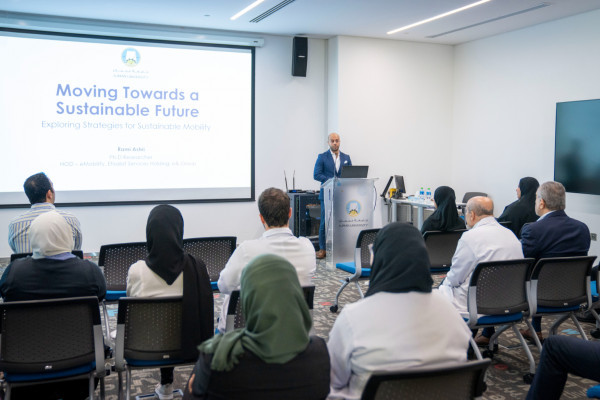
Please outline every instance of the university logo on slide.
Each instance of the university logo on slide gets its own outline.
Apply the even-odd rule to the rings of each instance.
[[[126,48],[122,53],[122,54],[121,58],[123,63],[128,66],[133,67],[138,65],[140,61],[140,55],[139,53],[136,49],[132,48]]]
[[[359,202],[354,200],[351,201],[350,201],[346,204],[346,208],[347,214],[353,217],[355,217],[359,215],[361,211],[361,206]]]

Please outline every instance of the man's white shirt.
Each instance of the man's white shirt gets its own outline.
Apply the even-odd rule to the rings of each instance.
[[[475,268],[480,262],[491,261],[497,261],[523,258],[523,254],[521,244],[512,231],[500,225],[493,216],[482,219],[469,230],[462,235],[452,260],[452,265],[446,277],[438,289],[451,300],[460,313],[467,314],[467,295],[471,276]]]
[[[249,240],[242,242],[232,255],[220,274],[218,282],[219,291],[225,295],[219,318],[218,328],[220,332],[225,332],[226,315],[229,302],[229,295],[234,290],[239,289],[242,270],[255,257],[262,254],[276,254],[288,260],[295,267],[301,285],[309,285],[316,268],[316,262],[314,246],[306,237],[295,237],[290,229],[286,228],[273,228],[265,231],[259,239]]]

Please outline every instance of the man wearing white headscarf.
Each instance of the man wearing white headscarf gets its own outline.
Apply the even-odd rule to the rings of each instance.
[[[105,279],[99,267],[91,261],[79,259],[71,253],[74,243],[71,227],[62,215],[55,211],[49,211],[38,216],[31,224],[29,233],[33,256],[18,259],[9,264],[0,280],[0,294],[5,301],[18,301],[85,296],[96,296],[102,299],[106,292],[106,284]]]

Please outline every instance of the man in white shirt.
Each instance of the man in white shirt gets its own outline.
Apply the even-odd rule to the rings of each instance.
[[[500,225],[493,216],[493,201],[487,197],[478,196],[470,199],[466,206],[465,220],[468,231],[462,235],[452,260],[452,265],[445,279],[439,287],[440,291],[449,298],[460,313],[467,314],[467,295],[471,276],[475,268],[480,262],[519,259],[523,258],[522,245],[512,231]]]
[[[219,291],[226,295],[221,309],[218,326],[220,332],[225,332],[226,315],[229,302],[229,293],[240,288],[240,280],[242,271],[251,259],[259,255],[268,253],[279,255],[287,259],[295,268],[301,285],[309,285],[312,274],[316,271],[315,251],[311,242],[305,237],[295,237],[289,227],[289,219],[291,215],[290,200],[287,194],[278,188],[269,188],[262,192],[258,201],[259,215],[266,232],[258,239],[243,241],[235,251],[220,274],[218,282]]]

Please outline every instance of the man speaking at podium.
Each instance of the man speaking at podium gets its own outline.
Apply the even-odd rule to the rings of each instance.
[[[314,169],[314,179],[318,181],[322,184],[331,178],[340,176],[342,167],[352,165],[350,156],[344,153],[339,150],[340,144],[340,136],[336,133],[329,133],[328,140],[329,150],[319,154]],[[316,255],[316,259],[323,259],[326,255],[325,209],[323,189],[321,189],[319,197],[321,208],[321,212],[319,234],[319,244],[320,248]]]

